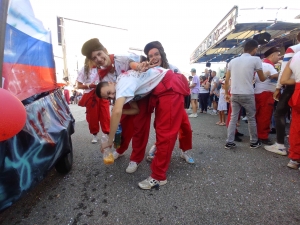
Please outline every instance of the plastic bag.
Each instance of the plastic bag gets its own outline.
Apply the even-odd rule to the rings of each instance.
[[[109,147],[105,149],[104,148],[103,156],[103,160],[104,164],[109,165],[113,164],[114,162],[113,152],[113,148]],[[106,143],[108,140],[108,135],[103,133],[102,132],[101,139],[101,143]]]

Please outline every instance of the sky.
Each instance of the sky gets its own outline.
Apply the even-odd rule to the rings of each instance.
[[[199,66],[190,64],[189,60],[192,53],[232,8],[235,4],[242,8],[271,7],[295,7],[299,8],[294,0],[277,1],[263,0],[265,1],[257,0],[246,1],[238,0],[211,0],[207,1],[197,0],[153,0],[149,1],[141,0],[58,0],[30,0],[37,18],[43,21],[45,28],[49,28],[52,32],[52,40],[54,47],[54,53],[58,52],[57,44],[57,40],[56,16],[63,17],[127,29],[129,31],[113,34],[109,37],[101,32],[98,37],[104,46],[110,45],[112,49],[122,49],[123,43],[126,48],[131,47],[143,49],[146,44],[152,41],[160,41],[164,47],[168,60],[171,64],[175,65],[183,72],[189,72],[192,67],[201,68],[200,70],[206,66],[204,65]],[[74,26],[69,34],[72,38],[68,38],[69,45],[79,47],[72,47],[74,54],[79,59],[79,67],[83,66],[80,50],[83,43],[83,38],[86,33],[84,29],[79,26]],[[95,36],[90,36],[87,40]],[[70,31],[70,25],[67,30]]]

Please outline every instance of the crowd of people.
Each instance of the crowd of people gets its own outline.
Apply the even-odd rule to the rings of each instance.
[[[224,78],[220,80],[215,71],[208,69],[199,77],[196,73],[196,69],[191,69],[191,76],[187,78],[181,74],[179,69],[168,62],[162,43],[156,41],[148,43],[144,49],[145,57],[141,57],[137,60],[130,57],[110,54],[98,39],[94,38],[84,43],[82,47],[82,53],[86,58],[84,66],[78,73],[77,88],[85,91],[78,105],[86,107],[86,119],[88,123],[90,132],[93,136],[92,143],[98,143],[97,136],[101,129],[106,138],[101,141],[101,152],[112,146],[117,129],[121,124],[122,130],[122,141],[119,147],[112,152],[115,160],[123,156],[132,141],[132,151],[126,173],[134,173],[145,157],[151,162],[151,173],[148,178],[138,183],[139,188],[150,189],[155,186],[165,185],[167,181],[167,172],[176,140],[179,139],[180,156],[188,163],[195,163],[189,151],[192,150],[192,132],[189,118],[198,118],[198,112],[205,114],[211,109],[211,115],[219,115],[219,120],[215,123],[220,126],[227,126],[227,139],[224,148],[229,149],[236,147],[235,141],[242,141],[239,137],[243,135],[237,129],[241,115],[247,118],[250,137],[250,148],[257,148],[264,144],[266,150],[283,155],[288,154],[281,137],[285,135],[285,115],[289,109],[288,102],[293,94],[292,121],[290,132],[290,147],[289,155],[291,159],[287,166],[295,169],[300,167],[300,162],[299,135],[299,128],[294,124],[298,119],[299,112],[297,106],[299,89],[298,85],[293,96],[294,83],[300,80],[298,58],[296,53],[300,48],[300,44],[288,48],[283,60],[280,73],[273,68],[280,58],[280,50],[274,47],[265,52],[263,60],[256,56],[258,44],[255,40],[249,40],[244,46],[244,54],[230,61]],[[155,115],[154,126],[156,134],[156,140],[146,156],[146,147],[148,143],[151,121],[153,111]],[[276,131],[278,138],[275,144],[268,138],[271,128]],[[185,112],[191,105],[190,116]],[[274,98],[278,101],[276,109]],[[112,103],[114,108],[109,111]],[[297,38],[300,42],[300,33]],[[282,95],[278,96],[283,89]]]
[[[226,150],[236,147],[235,141],[242,141],[239,136],[244,136],[237,129],[240,123],[240,118],[243,114],[243,119],[248,123],[248,127],[250,138],[250,148],[257,148],[265,144],[264,149],[271,152],[281,155],[288,155],[290,159],[287,165],[289,168],[298,169],[300,166],[300,142],[299,130],[297,123],[299,116],[299,111],[297,107],[299,94],[294,90],[297,89],[297,72],[299,76],[299,59],[297,56],[300,49],[300,43],[287,48],[283,58],[279,47],[272,47],[265,52],[263,59],[256,56],[259,45],[256,40],[249,40],[244,46],[244,53],[240,56],[235,58],[228,63],[225,79],[221,79],[215,78],[215,71],[208,70],[208,75],[197,77],[195,68],[190,71],[192,75],[189,80],[191,91],[191,108],[189,117],[194,118],[198,117],[197,108],[202,113],[207,113],[207,105],[212,108],[211,115],[219,114],[219,121],[215,124],[220,125],[227,125],[227,139],[225,145]],[[289,134],[289,142],[290,146],[289,150],[285,147],[284,140],[286,136],[286,121],[291,111],[291,122]],[[275,66],[282,58],[281,71],[276,70]],[[269,137],[269,133],[277,135],[275,144]],[[300,32],[297,36],[298,43],[300,41]],[[225,114],[228,114],[226,122],[225,121]],[[210,93],[210,98],[207,98],[207,93]],[[187,102],[184,107],[189,108]]]

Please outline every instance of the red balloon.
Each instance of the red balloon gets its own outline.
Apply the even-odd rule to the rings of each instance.
[[[0,88],[0,141],[3,141],[8,139],[14,136],[21,131],[25,124],[27,115],[26,116],[26,111],[24,106],[20,100],[18,98],[8,91],[2,88]]]

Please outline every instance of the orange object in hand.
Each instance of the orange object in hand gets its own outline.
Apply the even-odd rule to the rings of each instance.
[[[109,165],[113,164],[114,162],[114,158],[112,153],[110,151],[108,154],[104,153],[103,156],[103,158],[104,164]]]

